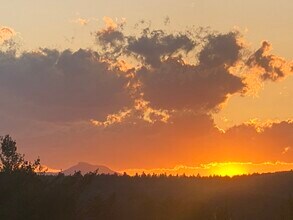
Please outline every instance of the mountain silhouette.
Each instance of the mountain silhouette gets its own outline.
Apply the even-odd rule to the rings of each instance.
[[[71,175],[78,171],[80,171],[82,175],[86,174],[87,173],[97,171],[98,174],[113,174],[118,173],[105,166],[99,165],[94,165],[84,162],[79,162],[78,164],[71,167],[63,171],[64,174],[67,175]]]

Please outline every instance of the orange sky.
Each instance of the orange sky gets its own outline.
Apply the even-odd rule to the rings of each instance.
[[[154,172],[232,175],[239,173],[266,172],[292,169],[293,149],[293,89],[293,67],[292,56],[288,39],[292,39],[290,24],[281,12],[285,10],[285,0],[278,7],[268,0],[264,11],[255,10],[249,1],[244,5],[237,1],[225,8],[228,17],[234,16],[238,23],[233,24],[225,18],[220,26],[212,16],[200,15],[198,24],[190,9],[211,8],[210,14],[217,15],[216,3],[210,0],[204,5],[186,1],[187,6],[171,1],[165,15],[155,16],[152,21],[144,20],[135,13],[136,4],[127,9],[130,13],[108,16],[118,8],[107,9],[108,15],[99,11],[95,16],[87,5],[79,5],[83,13],[74,11],[77,2],[65,9],[64,5],[51,21],[47,21],[45,14],[54,15],[53,2],[46,8],[43,2],[27,10],[39,11],[43,26],[28,16],[21,26],[17,18],[22,16],[21,12],[7,20],[4,11],[0,17],[7,23],[0,23],[0,100],[2,104],[0,111],[0,131],[3,135],[8,133],[17,140],[20,149],[30,159],[40,156],[44,164],[55,169],[64,169],[80,161],[106,165],[118,171],[138,172],[142,169],[150,173]],[[260,20],[265,10],[279,15],[276,23],[272,23],[269,34],[263,26],[271,22]],[[236,12],[243,8],[254,13],[255,20],[245,19],[244,15],[236,15],[231,12],[233,7]],[[173,13],[175,6],[186,12],[179,16]],[[35,30],[40,34],[32,36],[30,24],[36,24]],[[103,1],[100,6],[108,8],[107,3]],[[9,3],[5,3],[7,9],[14,7]],[[255,27],[254,22],[260,25],[259,31]],[[210,23],[211,28],[200,28]],[[55,19],[67,21],[58,23]],[[184,25],[178,25],[182,19]],[[58,33],[59,38],[53,36]]]
[[[248,162],[244,163],[236,162],[227,162],[225,163],[217,163],[201,164],[197,166],[192,167],[184,166],[183,165],[168,169],[167,168],[147,169],[131,169],[121,170],[120,173],[125,172],[130,175],[143,174],[143,173],[152,175],[154,174],[159,175],[161,174],[172,175],[201,176],[211,176],[215,175],[220,176],[227,176],[231,177],[239,175],[245,175],[259,173],[265,173],[287,171],[292,170],[293,164],[291,163],[287,163],[277,162],[273,163],[269,162],[263,163],[254,163]]]

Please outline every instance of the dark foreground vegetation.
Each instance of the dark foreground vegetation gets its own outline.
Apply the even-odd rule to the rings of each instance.
[[[245,176],[231,178],[225,177],[179,177],[162,175],[158,176],[149,176],[145,175],[133,177],[125,175],[99,175],[95,173],[89,173],[83,176],[78,172],[71,176],[60,174],[56,176],[49,176],[42,173],[34,173],[37,169],[41,170],[39,159],[32,163],[25,161],[23,156],[17,153],[15,143],[8,135],[1,139],[0,202],[0,220],[7,220],[19,219],[24,220],[76,220],[99,220],[115,219],[124,220],[170,220],[174,219],[185,220],[226,220],[230,219],[243,220],[271,220],[293,220],[293,172]]]

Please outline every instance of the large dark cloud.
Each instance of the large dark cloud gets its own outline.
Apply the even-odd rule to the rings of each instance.
[[[218,109],[221,104],[226,101],[228,96],[237,93],[241,93],[246,90],[245,76],[234,75],[229,69],[241,63],[245,63],[250,67],[262,68],[267,71],[260,75],[263,79],[272,78],[274,76],[281,77],[285,75],[283,66],[276,66],[277,58],[267,53],[270,46],[267,42],[245,62],[243,55],[244,47],[241,42],[241,36],[238,32],[220,33],[213,33],[200,29],[205,37],[197,37],[201,34],[194,35],[189,31],[184,32],[170,33],[163,30],[152,30],[146,27],[139,35],[126,35],[123,30],[123,24],[117,25],[108,17],[106,28],[97,32],[95,36],[101,51],[97,52],[83,49],[73,52],[68,50],[62,51],[47,49],[17,53],[10,50],[0,52],[0,85],[2,101],[5,105],[2,110],[11,115],[36,118],[42,120],[76,121],[81,120],[105,120],[108,115],[116,114],[127,109],[133,108],[137,98],[146,100],[152,108],[171,111],[189,110],[203,114],[207,114]],[[130,59],[137,59],[139,66],[129,71],[117,68],[117,62],[125,58]],[[190,58],[194,62],[188,62]]]
[[[123,24],[117,25],[112,19],[106,18],[107,24],[106,28],[96,32],[95,37],[101,51],[98,52],[84,48],[74,52],[68,50],[62,51],[47,49],[17,53],[12,50],[5,50],[0,53],[0,86],[2,103],[5,103],[2,112],[24,118],[35,118],[39,120],[76,121],[95,119],[101,121],[105,120],[109,115],[116,114],[127,109],[135,108],[136,98],[146,100],[154,113],[156,110],[179,111],[189,110],[201,114],[208,114],[218,109],[221,104],[227,100],[228,96],[237,93],[241,93],[246,90],[245,77],[230,73],[230,69],[241,63],[245,63],[250,67],[262,68],[266,71],[260,76],[264,79],[284,76],[283,67],[275,64],[280,59],[268,53],[270,45],[266,42],[245,62],[243,55],[244,47],[240,40],[241,36],[238,32],[214,33],[201,29],[205,37],[197,37],[201,34],[193,35],[190,31],[171,33],[161,30],[152,30],[146,27],[139,35],[126,35],[123,30]],[[140,64],[135,68],[128,70],[117,68],[117,63],[125,58],[134,59]]]
[[[242,78],[231,74],[229,71],[229,67],[233,66],[242,59],[242,53],[243,47],[238,40],[240,37],[238,32],[230,32],[226,34],[221,34],[209,33],[203,38],[198,38],[188,32],[172,33],[167,33],[162,30],[152,30],[145,28],[139,36],[127,36],[120,34],[118,39],[111,36],[117,36],[117,30],[110,29],[97,33],[98,40],[103,39],[103,42],[115,47],[117,44],[117,40],[124,43],[124,48],[118,47],[119,51],[123,50],[125,54],[138,58],[142,63],[142,67],[136,71],[136,75],[141,84],[141,91],[144,95],[144,98],[148,101],[156,108],[172,110],[192,109],[196,111],[202,111],[206,112],[215,109],[226,100],[228,95],[240,92],[245,88]],[[198,62],[194,65],[186,63],[182,60],[192,51],[195,53],[196,50],[201,50],[198,54]],[[118,51],[114,49],[111,51]]]
[[[6,109],[7,113],[14,113],[22,115],[28,114],[31,117],[36,117],[42,120],[89,120],[92,118],[102,118],[121,109],[130,105],[132,101],[126,89],[128,80],[124,72],[110,69],[110,64],[102,61],[96,52],[81,49],[75,52],[67,50],[60,52],[56,50],[45,49],[35,52],[25,52],[18,56],[14,53],[8,52],[4,52],[0,53],[0,74],[1,100],[7,104],[2,107],[2,110]],[[23,103],[23,108],[17,105]]]
[[[204,162],[205,158],[212,160],[222,159],[228,161],[232,159],[250,161],[253,150],[268,159],[283,158],[282,151],[292,145],[292,122],[276,123],[259,133],[254,127],[243,124],[229,129],[225,134],[217,128],[211,116],[231,95],[244,92],[247,87],[245,83],[245,74],[241,75],[231,71],[239,65],[260,71],[256,73],[264,80],[275,80],[286,76],[288,63],[269,53],[268,44],[264,42],[261,48],[247,57],[243,56],[245,48],[241,43],[239,32],[231,32],[222,34],[205,32],[203,39],[188,32],[172,33],[160,30],[143,29],[139,35],[127,35],[120,26],[108,19],[108,26],[94,34],[100,50],[81,49],[77,51],[46,49],[22,52],[8,49],[0,52],[0,121],[0,132],[16,132],[26,146],[32,145],[30,149],[38,151],[39,143],[43,143],[43,156],[55,161],[58,154],[52,152],[51,147],[62,149],[63,157],[66,152],[72,160],[86,160],[90,157],[98,163],[100,161],[108,164],[140,166],[171,166],[184,163]],[[119,68],[119,62],[126,63],[133,60],[132,68]],[[267,146],[276,156],[269,153],[264,153]],[[70,145],[70,152],[64,150]]]
[[[241,54],[242,46],[237,42],[238,34],[232,32],[227,34],[209,35],[206,43],[199,53],[199,59],[198,64],[194,65],[185,63],[180,57],[174,58],[170,57],[163,61],[160,61],[160,66],[151,68],[141,68],[137,74],[142,83],[142,87],[146,100],[150,101],[156,108],[171,109],[192,109],[196,111],[202,111],[207,112],[215,109],[226,100],[228,95],[240,92],[245,88],[245,85],[240,77],[233,75],[229,72],[229,68],[238,62],[241,58]]]
[[[150,101],[154,107],[172,110],[173,109],[179,110],[186,109],[191,109],[202,112],[207,112],[217,108],[217,106],[224,102],[229,94],[233,94],[242,90],[245,86],[240,78],[229,73],[229,71],[223,66],[216,68],[207,68],[200,66],[189,65],[184,63],[181,59],[173,59],[171,58],[161,63],[161,67],[152,69],[142,68],[137,72],[138,76],[142,83],[142,91],[144,92],[144,96],[146,100]]]

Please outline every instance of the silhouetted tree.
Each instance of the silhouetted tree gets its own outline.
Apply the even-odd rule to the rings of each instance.
[[[1,144],[0,160],[1,162],[1,172],[8,173],[12,173],[16,171],[23,171],[27,173],[33,173],[36,171],[41,171],[42,169],[39,158],[32,163],[32,162],[27,161],[24,159],[24,155],[18,153],[17,150],[16,142],[8,135],[5,136],[0,138]]]

